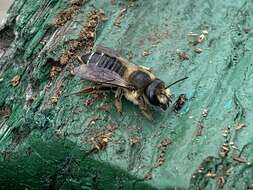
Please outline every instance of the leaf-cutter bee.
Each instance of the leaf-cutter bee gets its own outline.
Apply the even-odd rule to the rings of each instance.
[[[85,79],[94,82],[96,85],[84,89],[77,93],[87,93],[101,91],[111,90],[115,92],[115,107],[118,112],[122,113],[122,105],[121,100],[123,96],[130,101],[139,106],[142,112],[145,117],[151,120],[152,116],[150,109],[152,107],[158,108],[165,111],[171,102],[171,94],[169,89],[170,85],[166,87],[164,82],[155,76],[150,69],[142,66],[140,66],[130,63],[124,58],[116,52],[111,49],[101,46],[97,46],[94,51],[89,52],[79,56],[78,58],[82,64],[78,67],[74,68],[74,74],[78,76],[82,79]],[[173,83],[172,85],[176,83],[185,79],[184,78]]]

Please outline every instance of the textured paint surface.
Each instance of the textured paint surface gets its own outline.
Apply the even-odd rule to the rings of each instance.
[[[14,189],[188,189],[242,189],[253,188],[253,170],[252,166],[253,154],[252,105],[253,85],[252,45],[253,1],[246,0],[234,1],[229,0],[219,1],[211,0],[161,1],[126,1],[92,0],[88,1],[20,0],[14,2],[8,13],[6,24],[1,27],[0,36],[0,179],[0,189]],[[73,65],[79,64],[75,56],[81,51],[87,50],[98,43],[117,50],[125,57],[137,64],[152,67],[154,73],[168,84],[184,76],[189,76],[189,79],[171,88],[175,98],[183,93],[187,95],[188,100],[182,110],[176,113],[171,109],[164,113],[155,113],[153,122],[147,121],[141,114],[138,108],[129,102],[123,100],[123,116],[119,115],[113,107],[113,94],[94,97],[90,95],[80,96],[64,96],[91,84],[71,75],[70,71]],[[188,41],[187,33],[191,32],[199,34],[206,29],[208,34],[202,43],[195,46],[202,49],[203,53],[196,53]],[[179,59],[178,51],[186,52],[189,58],[183,61]]]

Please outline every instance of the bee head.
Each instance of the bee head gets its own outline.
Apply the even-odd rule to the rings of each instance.
[[[149,101],[152,105],[157,106],[163,109],[164,110],[166,110],[170,102],[171,102],[170,97],[170,92],[168,88],[166,90],[164,82],[158,79],[155,79],[148,85],[145,91],[145,93]]]

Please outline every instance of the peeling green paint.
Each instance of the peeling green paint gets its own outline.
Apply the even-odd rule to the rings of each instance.
[[[73,13],[73,17],[62,26],[57,26],[55,22],[57,17],[71,6],[70,1],[44,0],[46,1],[22,0],[14,2],[8,13],[7,21],[1,31],[0,40],[0,50],[5,52],[0,61],[0,76],[3,80],[0,84],[0,113],[6,108],[12,110],[8,117],[0,115],[0,189],[15,189],[172,189],[246,189],[252,187],[253,182],[252,163],[252,84],[252,39],[253,2],[248,0],[232,1],[174,1],[128,1],[124,0],[113,2],[105,0],[93,0],[87,1]],[[129,102],[123,100],[123,116],[119,115],[114,108],[113,95],[109,93],[89,106],[84,103],[94,97],[90,95],[80,96],[64,96],[89,84],[70,74],[70,64],[79,64],[73,57],[66,67],[58,62],[63,53],[69,50],[69,41],[80,39],[80,33],[85,26],[88,16],[94,8],[103,10],[107,18],[105,22],[99,24],[96,29],[95,45],[101,44],[117,50],[125,57],[136,64],[152,67],[156,75],[168,84],[184,76],[189,76],[189,79],[171,88],[175,99],[184,92],[189,100],[179,113],[175,113],[172,108],[165,113],[155,113],[154,121],[149,122],[141,114],[138,108]],[[209,33],[203,42],[196,46],[204,51],[199,54],[194,52],[194,48],[188,43],[187,34],[191,32],[199,34],[205,29]],[[108,143],[102,150],[94,151],[94,139],[97,134],[107,134],[112,133]],[[56,78],[50,79],[50,70],[55,63],[63,69]],[[165,139],[169,139],[173,142],[163,152],[158,146]],[[22,75],[18,86],[13,87],[9,81],[17,74]],[[190,59],[182,61],[178,58],[178,51],[185,51]],[[57,104],[50,102],[57,91],[62,91]],[[155,167],[161,153],[165,160],[160,167]],[[235,128],[242,122],[247,126],[239,130]],[[111,105],[111,109],[104,111],[100,106]],[[138,137],[140,141],[134,144],[130,141],[134,137]],[[118,127],[112,130],[107,126],[116,123]],[[32,101],[29,97],[29,89],[32,89]],[[120,20],[119,26],[115,26],[115,22]],[[149,55],[143,56],[145,50]],[[62,89],[58,90],[61,83]],[[239,156],[241,160],[235,160]]]

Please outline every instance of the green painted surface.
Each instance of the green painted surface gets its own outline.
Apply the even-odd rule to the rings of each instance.
[[[69,1],[46,0],[44,1],[20,0],[14,2],[9,12],[6,24],[2,28],[0,38],[1,52],[5,51],[0,60],[0,109],[0,189],[174,189],[243,189],[252,188],[253,180],[252,162],[253,158],[252,134],[253,78],[252,53],[253,38],[251,29],[253,21],[253,2],[248,0],[233,1],[229,0],[220,1],[194,0],[178,1],[163,0],[155,1],[116,1],[114,5],[110,0],[90,0],[78,8],[68,22],[60,26],[54,24],[57,17],[71,6]],[[189,100],[179,113],[175,113],[172,108],[165,113],[155,113],[153,122],[147,121],[141,114],[138,108],[129,102],[123,101],[123,117],[118,114],[113,105],[113,94],[108,94],[90,106],[83,105],[91,96],[63,96],[80,89],[88,84],[71,75],[67,66],[62,66],[62,70],[56,78],[50,79],[51,67],[69,47],[69,40],[77,39],[87,20],[89,14],[94,8],[103,10],[108,19],[96,28],[95,44],[102,44],[117,50],[136,64],[152,67],[156,75],[168,83],[187,75],[189,79],[171,88],[175,98],[182,93],[186,94]],[[204,51],[199,54],[195,53],[186,38],[189,31],[199,34],[206,29],[208,34],[203,43],[196,45]],[[107,134],[112,133],[107,145],[103,150],[93,151],[95,143],[91,140],[101,133]],[[62,80],[62,94],[57,104],[52,104],[51,99]],[[182,61],[178,58],[177,49],[184,51],[189,55],[189,60]],[[20,83],[14,88],[9,81],[17,74],[21,76]],[[173,143],[164,148],[159,148],[159,144],[165,139],[170,139]],[[114,25],[123,8],[127,8],[120,20],[120,28]],[[221,156],[220,152],[224,144],[229,150],[226,156]],[[161,153],[165,160],[161,166],[155,167]],[[31,90],[34,100],[31,104],[26,100]],[[141,141],[131,145],[131,138],[138,136]],[[108,129],[109,124],[117,124],[119,128],[112,130]],[[100,108],[104,105],[113,107],[106,112]],[[9,116],[2,116],[7,107],[11,110]],[[239,123],[244,123],[246,127],[236,130]],[[247,163],[240,163],[233,158],[238,157]],[[208,110],[208,116],[203,116],[203,110]],[[152,52],[147,56],[143,56],[144,51]],[[84,43],[82,48],[87,48]]]

